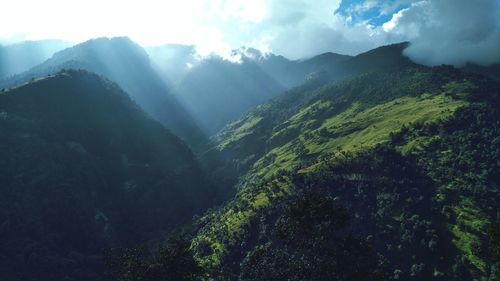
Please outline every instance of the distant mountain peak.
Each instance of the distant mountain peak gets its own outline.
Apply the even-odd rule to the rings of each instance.
[[[205,138],[190,115],[174,96],[170,94],[168,86],[155,70],[147,53],[142,47],[127,37],[104,37],[86,41],[70,48],[65,49],[55,54],[51,58],[27,71],[8,80],[0,81],[0,87],[11,87],[29,81],[34,78],[44,77],[55,73],[62,69],[84,69],[101,75],[115,82],[123,88],[131,98],[149,114],[175,133],[192,144],[200,142]]]
[[[50,58],[54,53],[72,46],[71,43],[59,40],[41,40],[39,41],[25,41],[7,45],[0,45],[0,79],[21,73]]]
[[[262,51],[255,48],[244,46],[232,51],[235,54],[239,54],[248,59],[257,60],[264,59],[268,57],[273,55],[272,53],[268,52],[262,52]]]
[[[356,57],[369,56],[367,55],[379,54],[383,52],[385,53],[392,52],[395,54],[400,55],[402,54],[403,50],[407,48],[410,44],[411,43],[406,41],[404,42],[396,43],[382,46],[372,49],[366,52],[361,53],[355,56]]]

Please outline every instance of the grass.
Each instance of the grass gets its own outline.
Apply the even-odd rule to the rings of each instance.
[[[355,151],[373,147],[378,144],[387,141],[390,133],[399,131],[402,126],[416,123],[434,121],[438,119],[445,118],[452,114],[463,103],[452,99],[443,95],[439,95],[430,98],[408,97],[400,98],[390,102],[375,106],[365,110],[356,113],[356,109],[360,106],[356,104],[345,112],[326,120],[321,127],[314,132],[318,135],[318,131],[325,129],[332,135],[337,137],[325,139],[316,138],[307,142],[307,148],[313,153],[318,153],[326,151],[333,152],[340,147],[342,150]]]
[[[486,263],[479,256],[479,252],[481,248],[481,239],[479,239],[478,235],[486,235],[485,230],[489,223],[484,214],[469,200],[462,200],[461,205],[453,206],[452,209],[455,214],[457,219],[455,224],[450,225],[450,230],[454,236],[453,243],[465,256],[470,263],[482,272],[486,272]]]
[[[245,122],[232,133],[231,137],[227,139],[223,142],[218,145],[218,149],[222,150],[228,145],[232,143],[236,142],[244,137],[253,133],[253,131],[254,127],[258,125],[262,120],[264,118],[260,117],[254,117],[249,120]]]
[[[200,265],[208,268],[220,265],[222,257],[226,252],[227,247],[236,241],[241,235],[244,229],[257,214],[260,209],[270,206],[271,202],[271,198],[274,199],[280,198],[292,192],[291,188],[291,184],[287,184],[288,178],[280,181],[277,180],[267,183],[268,187],[257,193],[248,192],[244,190],[238,194],[236,199],[232,201],[233,203],[228,206],[223,213],[218,215],[217,222],[209,228],[205,228],[205,232],[197,236],[192,242],[192,247],[204,243],[209,243],[211,250],[211,254],[196,257]]]
[[[290,118],[288,126],[275,133],[275,137],[288,134],[288,130],[297,131],[297,126],[302,126],[299,134],[284,144],[274,148],[265,156],[260,159],[254,164],[252,172],[263,178],[268,178],[281,169],[290,170],[302,161],[295,151],[299,144],[305,147],[305,156],[312,156],[327,153],[334,153],[341,150],[355,152],[371,148],[377,145],[388,141],[391,133],[399,131],[403,126],[415,123],[426,123],[450,117],[457,108],[466,104],[464,101],[453,99],[445,94],[431,95],[426,94],[419,97],[404,97],[368,108],[364,108],[358,103],[354,103],[346,110],[336,115],[326,118],[320,122],[314,121],[318,125],[314,128],[310,128],[312,122],[307,118],[313,118],[330,103],[318,101]],[[419,146],[418,140],[414,140],[411,146]]]
[[[254,170],[257,175],[262,178],[269,178],[281,169],[287,170],[291,170],[295,165],[299,163],[299,159],[297,155],[293,152],[293,143],[288,143],[283,146],[278,147],[273,149],[264,157],[258,160],[254,165]],[[270,162],[269,164],[265,163]],[[272,159],[271,161],[268,159]]]
[[[368,108],[364,108],[358,103],[354,103],[346,110],[334,116],[330,116],[318,122],[315,116],[324,115],[323,110],[329,106],[328,102],[319,101],[296,114],[287,122],[287,126],[277,134],[285,134],[287,129],[296,130],[296,126],[309,128],[304,130],[296,137],[282,145],[274,148],[255,163],[251,172],[262,179],[268,179],[281,169],[290,170],[302,161],[296,147],[304,146],[303,155],[316,155],[340,150],[357,151],[370,148],[389,139],[389,133],[399,131],[402,126],[417,122],[429,122],[450,116],[459,107],[465,102],[454,100],[442,94],[440,95],[424,95],[420,97],[405,97]],[[226,209],[223,213],[219,214],[217,223],[195,239],[192,243],[197,244],[203,239],[211,245],[212,254],[198,258],[201,264],[208,267],[219,265],[227,247],[240,236],[244,229],[260,209],[268,207],[273,199],[282,197],[293,192],[288,184],[278,181],[272,181],[255,192],[243,189]],[[262,118],[253,118],[236,130],[234,135],[228,142],[232,142],[251,133],[256,125],[261,122]],[[460,238],[463,244],[467,244],[466,240]],[[463,233],[455,232],[465,237]],[[311,128],[314,123],[317,127]]]
[[[452,241],[457,248],[462,252],[470,263],[475,267],[484,273],[486,269],[486,263],[478,257],[476,251],[478,249],[480,249],[481,245],[477,236],[471,233],[464,231],[457,225],[452,225],[450,229],[452,233],[455,237]]]
[[[449,95],[443,94],[434,95],[424,94],[417,97],[403,97],[387,102],[369,107],[359,103],[353,103],[344,110],[333,108],[331,101],[320,100],[304,108],[280,125],[271,138],[281,140],[254,164],[249,174],[263,180],[268,180],[280,170],[291,170],[306,158],[318,159],[319,154],[336,154],[340,150],[355,152],[371,148],[389,140],[390,133],[399,131],[406,124],[431,122],[450,117],[456,109],[466,104],[465,101],[452,99]],[[278,199],[294,192],[293,185],[282,180],[273,180],[256,189],[250,188],[243,188],[234,199],[220,213],[216,213],[217,219],[211,222],[209,227],[205,227],[193,241],[193,246],[203,241],[209,244],[212,251],[208,255],[196,257],[202,266],[211,267],[221,265],[221,260],[229,247],[234,244],[261,209],[269,207],[274,199]],[[234,130],[232,135],[219,145],[220,149],[254,132],[255,127],[262,121],[262,117],[251,117]],[[457,246],[469,251],[471,262],[479,268],[484,268],[484,263],[473,255],[473,243],[476,239],[455,226],[452,230],[456,237]],[[427,139],[416,140],[403,149],[411,150]],[[305,173],[314,171],[314,164],[300,171]]]

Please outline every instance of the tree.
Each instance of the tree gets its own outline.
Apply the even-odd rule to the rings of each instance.
[[[325,192],[316,190],[307,190],[297,195],[293,202],[285,207],[282,214],[278,217],[275,223],[271,241],[263,245],[257,245],[244,259],[241,266],[240,279],[248,281],[253,280],[316,280],[386,280],[390,279],[385,268],[379,265],[377,257],[368,243],[351,235],[347,230],[349,223],[349,217],[346,209],[338,205],[333,198]]]
[[[179,236],[170,239],[166,244],[162,246],[154,256],[147,258],[143,250],[137,248],[127,249],[123,249],[115,253],[108,253],[106,260],[109,275],[113,280],[120,281],[191,281],[200,280],[205,273],[203,268],[200,267],[195,260],[190,249],[190,240],[183,236]]]

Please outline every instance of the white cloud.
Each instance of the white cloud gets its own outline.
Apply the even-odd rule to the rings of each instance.
[[[389,32],[393,30],[398,24],[400,18],[402,18],[404,14],[408,9],[407,7],[407,9],[403,9],[399,11],[392,15],[392,17],[390,21],[386,22],[382,25],[383,29],[385,32]]]
[[[462,65],[467,62],[486,64],[494,62],[500,62],[500,32],[498,24],[498,7],[495,0],[479,0],[475,1],[461,0],[428,0],[415,3],[409,8],[394,15],[391,21],[383,26],[391,35],[411,41],[411,46],[404,52],[417,62],[430,65],[447,64]]]

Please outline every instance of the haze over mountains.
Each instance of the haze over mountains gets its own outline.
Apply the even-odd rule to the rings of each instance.
[[[19,69],[10,73],[13,77],[0,79],[0,87],[6,88],[57,72],[62,69],[84,69],[101,74],[116,82],[128,92],[131,98],[155,118],[193,145],[199,145],[206,136],[216,133],[227,123],[255,106],[280,94],[285,90],[299,85],[308,79],[321,77],[326,81],[338,80],[388,64],[411,63],[409,59],[403,57],[386,60],[377,55],[370,57],[370,52],[354,56],[325,53],[308,59],[292,60],[270,53],[263,53],[255,49],[243,47],[233,51],[231,60],[214,55],[204,58],[197,54],[194,46],[176,45],[166,45],[144,49],[127,38],[101,38],[86,42],[56,53],[48,61],[42,62],[44,56],[39,56],[40,63],[33,59],[32,68],[26,70],[22,66],[23,62],[15,62]],[[486,67],[468,63],[464,69],[498,78],[498,65]],[[55,51],[57,46],[64,46],[68,44],[58,41],[40,41],[38,49]],[[8,48],[21,52],[28,47],[14,46]],[[231,103],[232,107],[221,106],[221,102]],[[8,63],[4,63],[2,67],[7,68]],[[25,43],[29,46],[37,43]],[[46,57],[50,52],[45,50]],[[11,59],[17,57],[10,54]]]
[[[34,78],[43,77],[63,69],[83,69],[100,74],[118,83],[122,88],[126,90],[130,97],[151,115],[183,138],[195,142],[201,142],[204,136],[189,115],[174,97],[170,94],[167,86],[153,69],[146,53],[141,47],[127,38],[102,38],[89,41],[61,51],[46,61],[28,70],[0,82],[0,87],[9,87],[29,81]]]
[[[0,44],[0,79],[25,71],[42,62],[51,57],[56,52],[72,45],[68,42],[57,40],[44,40],[42,41],[28,41],[10,45],[2,46]]]
[[[296,60],[246,47],[233,50],[230,57],[200,55],[192,45],[168,45],[144,48],[125,37],[93,39],[56,52],[45,60],[40,56],[0,79],[0,227],[0,280],[10,280],[354,280],[497,280],[500,267],[499,230],[500,85],[497,65],[484,66],[469,64],[459,68],[448,65],[429,67],[414,62],[404,54],[411,42],[382,46],[357,55],[327,53]]]
[[[280,94],[285,90],[304,83],[308,79],[316,79],[320,78],[326,81],[332,81],[347,77],[365,71],[369,71],[386,66],[404,64],[411,64],[410,60],[398,54],[396,58],[386,57],[380,58],[380,54],[374,55],[367,53],[353,57],[331,53],[327,53],[308,59],[294,61],[272,54],[266,54],[254,49],[242,48],[233,52],[234,62],[229,61],[217,56],[213,56],[205,59],[197,58],[194,48],[190,47],[170,46],[156,47],[154,51],[150,51],[156,63],[168,78],[169,69],[179,68],[184,75],[172,80],[177,82],[174,87],[174,93],[193,115],[201,126],[209,134],[213,134],[219,130],[231,120],[255,106]],[[405,44],[393,51],[387,51],[389,56],[402,51]],[[173,54],[179,54],[171,65],[168,57]],[[223,104],[232,104],[224,107]]]

